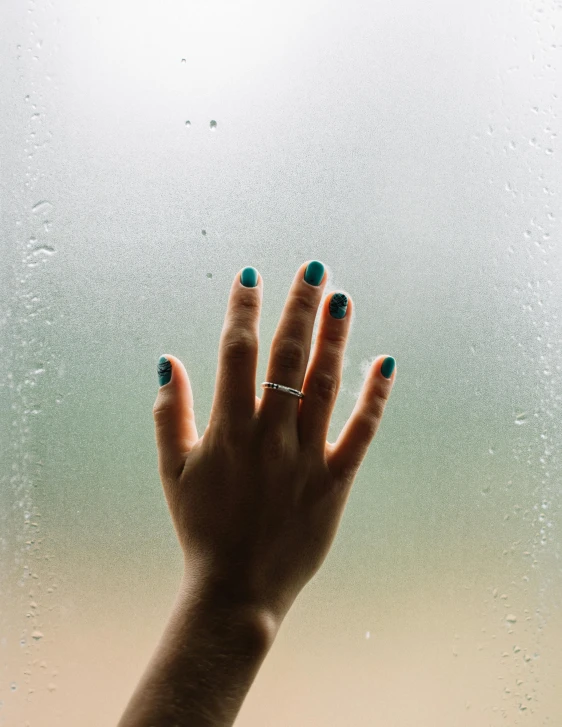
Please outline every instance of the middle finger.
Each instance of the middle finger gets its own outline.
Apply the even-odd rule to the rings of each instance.
[[[318,261],[310,261],[301,265],[296,274],[272,342],[266,380],[296,389],[301,390],[307,368],[315,319],[322,296],[327,276],[322,263]],[[270,426],[282,425],[292,421],[296,432],[300,399],[296,396],[282,391],[265,388],[261,399],[260,410],[260,418],[265,419]]]

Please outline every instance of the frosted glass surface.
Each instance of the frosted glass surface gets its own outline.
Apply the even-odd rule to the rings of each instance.
[[[341,387],[328,438],[333,443],[352,411],[370,361],[384,353],[397,358],[397,378],[381,427],[357,476],[333,548],[321,569],[296,600],[243,705],[236,723],[240,727],[321,725],[325,727],[478,727],[562,725],[561,409],[562,405],[561,98],[562,5],[560,1],[462,0],[310,0],[135,3],[115,0],[34,2],[3,1],[0,29],[2,109],[0,319],[0,726],[115,726],[154,651],[174,605],[183,562],[158,475],[152,409],[157,392],[156,360],[166,351],[183,360],[192,383],[199,434],[205,430],[213,398],[219,339],[233,277],[245,264],[257,267],[265,282],[256,391],[265,377],[271,341],[297,267],[310,258],[323,261],[331,275],[325,292],[346,291],[355,306]]]

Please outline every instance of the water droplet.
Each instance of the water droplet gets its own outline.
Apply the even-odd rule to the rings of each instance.
[[[210,127],[212,130],[216,129],[217,126],[217,122],[215,120],[211,120],[210,123]]]
[[[32,255],[37,256],[43,254],[49,256],[53,255],[56,251],[54,250],[56,249],[51,246],[47,245],[43,245],[33,250]]]
[[[207,233],[206,230],[203,229],[202,231],[202,235],[206,236]]]
[[[521,651],[520,647],[516,646],[514,646],[513,649],[514,653],[519,653]]]
[[[48,688],[51,692],[57,689],[56,685],[54,683],[50,682],[48,685]]]
[[[14,682],[12,682],[10,686],[11,691],[15,691],[17,688],[17,684]]]
[[[508,614],[506,618],[506,621],[510,623],[514,623],[517,621],[517,617],[516,616],[512,614]]]
[[[35,204],[32,208],[32,212],[35,213],[42,212],[46,210],[47,206],[52,208],[52,204],[49,201],[43,200]]]
[[[184,58],[182,58],[181,61],[181,63],[186,63],[186,59]]]
[[[32,638],[36,640],[41,640],[39,639],[43,638],[43,633],[37,630],[35,630],[32,634]]]
[[[523,412],[521,413],[516,415],[515,424],[517,425],[521,425],[526,424],[528,412]]]
[[[185,123],[186,126],[191,126],[191,122],[190,120],[186,120]]]
[[[212,273],[207,273],[206,277],[208,278],[212,278]]]

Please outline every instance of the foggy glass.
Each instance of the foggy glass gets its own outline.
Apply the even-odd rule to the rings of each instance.
[[[352,411],[371,360],[384,353],[397,358],[397,377],[380,429],[356,478],[335,542],[320,571],[299,595],[244,702],[236,723],[242,727],[321,725],[325,727],[467,727],[562,724],[561,408],[562,324],[560,85],[561,1],[313,0],[147,3],[4,0],[0,25],[2,106],[0,318],[0,726],[116,725],[159,641],[175,599],[184,564],[158,476],[152,408],[157,392],[156,360],[165,351],[180,357],[190,374],[199,433],[205,430],[213,399],[219,339],[233,276],[245,265],[257,267],[264,281],[257,388],[265,380],[270,344],[296,270],[305,260],[320,259],[330,272],[325,294],[341,290],[353,297],[354,312],[340,391],[327,438],[334,443]]]

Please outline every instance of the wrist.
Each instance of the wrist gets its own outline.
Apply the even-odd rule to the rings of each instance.
[[[283,619],[281,615],[257,599],[247,597],[241,593],[226,588],[221,584],[207,579],[203,582],[186,569],[183,575],[178,596],[180,607],[188,612],[196,620],[216,621],[216,623],[229,624],[231,628],[245,632],[257,652],[267,652],[273,643]]]
[[[278,626],[274,616],[260,604],[235,600],[231,603],[201,586],[203,582],[185,574],[181,582],[174,608],[156,651],[126,709],[118,727],[153,727],[157,725],[189,725],[193,727],[231,727],[248,691],[274,639]]]

